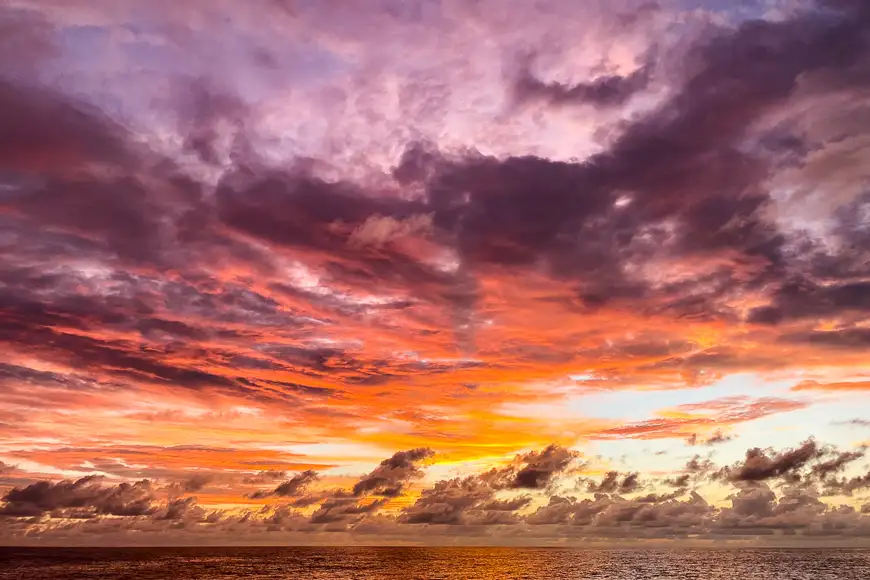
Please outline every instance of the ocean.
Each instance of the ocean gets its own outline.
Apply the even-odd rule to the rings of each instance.
[[[809,550],[805,549],[731,549],[665,550],[481,548],[210,548],[60,548],[0,548],[0,580],[94,580],[98,579],[127,580],[170,579],[174,580],[283,579],[484,580],[507,579],[549,580],[564,579],[634,580],[688,579],[719,580],[867,580],[870,576],[870,550],[842,549]]]

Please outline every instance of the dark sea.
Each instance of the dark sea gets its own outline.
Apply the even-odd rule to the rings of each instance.
[[[355,548],[202,548],[34,549],[0,548],[0,580],[136,579],[208,580],[227,579],[403,579],[461,580],[486,579],[607,579],[802,580],[870,580],[870,550],[832,549],[828,550],[746,549],[653,550],[482,548]]]

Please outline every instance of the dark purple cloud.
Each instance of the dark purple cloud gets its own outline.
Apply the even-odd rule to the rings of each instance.
[[[190,493],[196,492],[200,491],[213,481],[213,476],[205,474],[197,474],[184,481],[182,485],[184,491]]]
[[[420,463],[432,457],[435,453],[426,447],[397,452],[388,459],[384,460],[370,473],[359,480],[353,487],[354,496],[369,495],[367,494],[386,497],[394,497],[402,494],[406,485],[413,480],[423,475]]]
[[[627,494],[635,492],[642,488],[639,478],[639,474],[635,472],[622,475],[617,471],[609,471],[601,481],[597,482],[590,480],[587,485],[587,492],[597,494]]]
[[[309,485],[315,482],[319,479],[319,475],[313,470],[307,470],[297,474],[283,482],[279,484],[273,490],[254,492],[249,496],[256,499],[273,496],[282,497],[299,497],[304,493]],[[265,475],[261,474],[260,479],[268,479],[274,477],[277,473],[265,472]]]
[[[506,487],[513,489],[544,489],[552,482],[554,478],[563,473],[574,460],[580,456],[577,452],[557,445],[551,445],[540,451],[534,451],[518,456],[516,460],[516,466],[500,476],[506,478]]]
[[[823,452],[813,439],[809,439],[797,447],[778,453],[770,453],[758,448],[748,450],[743,461],[731,468],[725,468],[724,474],[731,480],[747,482],[762,481],[780,477],[792,478],[796,476],[799,480],[798,471],[812,461],[823,456]]]
[[[693,434],[685,441],[691,446],[701,445],[706,446],[713,446],[731,441],[734,437],[727,435],[721,431],[717,431],[706,439],[700,439],[697,434]]]
[[[132,484],[123,483],[110,487],[104,487],[99,477],[90,476],[73,481],[66,480],[56,483],[40,481],[23,488],[14,488],[5,494],[1,500],[6,503],[0,510],[0,515],[16,517],[31,517],[51,513],[62,517],[87,518],[99,515],[124,516],[135,516],[152,514],[156,509],[152,504],[156,498],[150,481],[144,480]]]
[[[512,87],[515,99],[520,102],[538,101],[553,106],[576,105],[589,105],[597,107],[613,107],[623,105],[636,94],[647,89],[652,79],[655,66],[653,62],[648,62],[640,66],[634,71],[626,75],[608,75],[598,76],[588,81],[575,84],[567,84],[554,81],[547,82],[535,77],[531,70],[530,63],[524,62],[520,66]]]
[[[515,523],[519,521],[514,512],[526,506],[531,498],[522,496],[511,500],[496,500],[498,486],[494,487],[485,475],[480,477],[472,476],[439,481],[431,488],[423,490],[419,499],[411,506],[405,508],[399,518],[399,522],[409,524],[458,525],[505,524]]]
[[[49,172],[53,169],[62,171],[83,163],[92,162],[119,164],[130,164],[135,160],[126,130],[94,107],[43,88],[16,84],[0,77],[0,170]],[[131,203],[135,200],[123,198],[118,203]],[[45,208],[48,212],[54,208]]]

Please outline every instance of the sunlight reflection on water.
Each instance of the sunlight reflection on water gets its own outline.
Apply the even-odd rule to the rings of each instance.
[[[149,580],[170,578],[174,580],[281,579],[343,580],[394,579],[456,580],[527,579],[533,580],[580,579],[646,580],[669,579],[749,580],[755,578],[767,580],[866,580],[870,564],[870,550],[589,550],[501,548],[301,548],[79,549],[25,549],[3,548],[0,552],[0,579],[72,580],[77,579]]]

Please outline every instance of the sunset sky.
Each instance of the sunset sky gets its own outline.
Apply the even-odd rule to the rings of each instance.
[[[869,543],[870,533],[870,278],[870,2],[856,0],[0,0],[0,544],[548,544],[627,541]]]

